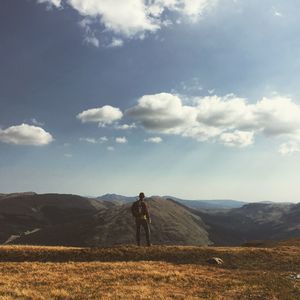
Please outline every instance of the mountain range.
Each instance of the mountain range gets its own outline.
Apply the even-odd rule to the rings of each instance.
[[[236,208],[242,207],[244,205],[248,202],[227,199],[205,200],[192,200],[182,199],[172,196],[163,196],[162,198],[168,199],[172,199],[190,208],[210,211],[214,210],[215,211],[221,211]],[[139,197],[130,197],[114,194],[106,194],[95,198],[100,200],[113,202],[117,204],[122,204],[131,202],[136,201]],[[154,195],[149,198],[154,197]]]
[[[0,194],[0,244],[11,244],[56,245],[93,247],[135,243],[135,225],[130,209],[135,197],[131,197],[109,194],[94,198],[82,197],[77,195],[61,194],[14,193],[16,194]],[[281,240],[300,236],[300,204],[282,203],[244,203],[240,201],[226,200],[212,201],[211,205],[204,200],[195,203],[191,200],[183,200],[169,196],[162,197],[153,196],[146,199],[152,219],[151,232],[153,244],[180,245],[238,245],[248,243],[255,240]]]

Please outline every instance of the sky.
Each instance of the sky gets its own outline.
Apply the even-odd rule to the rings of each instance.
[[[26,191],[68,193],[92,196],[113,193],[131,196],[143,191],[147,195],[171,195],[187,199],[232,199],[248,201],[300,201],[300,191],[298,182],[300,166],[300,20],[298,14],[300,2],[296,0],[43,0],[2,0],[0,6],[0,192],[5,193]]]

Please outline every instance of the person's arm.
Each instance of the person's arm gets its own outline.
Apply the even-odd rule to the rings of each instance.
[[[133,217],[136,217],[135,212],[135,203],[133,203],[131,207],[131,210]]]
[[[149,212],[148,207],[146,203],[144,203],[144,207],[146,215],[146,217],[149,223],[151,223],[151,220]]]

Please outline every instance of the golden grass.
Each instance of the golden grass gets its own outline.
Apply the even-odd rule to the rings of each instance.
[[[152,248],[139,248],[132,246],[88,249],[83,248],[4,246],[0,248],[0,299],[217,299],[300,299],[300,283],[288,278],[289,274],[300,270],[300,249],[295,247],[288,247],[269,249],[239,248],[187,247],[168,247],[156,246]],[[226,263],[222,266],[211,266],[206,263],[206,258],[212,256],[220,256]]]

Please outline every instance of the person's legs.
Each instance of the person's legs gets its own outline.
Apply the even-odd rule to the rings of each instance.
[[[141,224],[140,220],[136,219],[136,241],[138,246],[140,246],[140,228]]]
[[[150,239],[150,228],[147,220],[142,220],[142,225],[145,231],[147,243],[148,246],[151,246]]]

